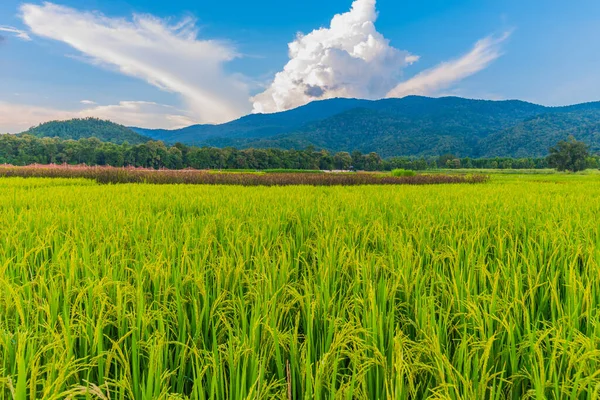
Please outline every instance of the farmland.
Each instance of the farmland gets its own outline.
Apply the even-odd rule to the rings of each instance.
[[[600,175],[505,175],[482,184],[252,187],[224,185],[102,184],[83,176],[72,178],[0,177],[0,399],[254,399],[544,399],[596,399],[600,394]]]

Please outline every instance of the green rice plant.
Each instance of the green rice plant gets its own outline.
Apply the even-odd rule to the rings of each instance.
[[[596,219],[600,212],[600,179],[594,175],[526,178],[501,176],[484,185],[408,186],[262,187],[140,184],[100,185],[88,180],[33,178],[0,178],[0,399],[529,399],[597,399],[600,393],[600,229]]]

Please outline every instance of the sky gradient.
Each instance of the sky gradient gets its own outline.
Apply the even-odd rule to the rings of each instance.
[[[291,2],[268,0],[257,2],[230,1],[220,2],[177,0],[166,2],[107,0],[66,1],[47,3],[4,0],[0,3],[0,114],[0,132],[19,132],[47,120],[94,116],[124,124],[154,128],[175,128],[197,123],[221,123],[251,112],[274,112],[293,108],[317,99],[337,97],[380,98],[419,94],[433,96],[453,95],[488,99],[519,99],[546,105],[561,105],[600,100],[600,2],[593,0],[470,1],[466,0],[406,2],[387,0],[343,0]]]

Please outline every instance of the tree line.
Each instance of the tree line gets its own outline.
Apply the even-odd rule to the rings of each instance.
[[[457,157],[449,154],[438,157],[395,157],[383,159],[376,153],[364,154],[358,151],[332,153],[310,147],[303,150],[261,149],[247,149],[200,147],[177,144],[169,147],[160,141],[149,141],[145,143],[131,145],[127,143],[117,144],[101,141],[95,138],[85,138],[77,140],[64,140],[57,138],[39,138],[28,135],[7,135],[0,135],[0,164],[24,165],[35,164],[64,164],[108,165],[117,167],[130,166],[159,169],[182,169],[186,168],[203,169],[251,169],[255,170],[272,169],[347,170],[383,171],[396,169],[423,170],[442,168],[515,169],[538,169],[551,167],[548,158],[485,158],[478,159]],[[584,162],[587,168],[600,168],[600,161],[598,157],[587,155]]]

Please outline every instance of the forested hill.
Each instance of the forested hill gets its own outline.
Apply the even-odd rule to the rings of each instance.
[[[314,102],[296,109],[276,114],[250,115],[223,125],[197,125],[178,130],[163,131],[133,129],[154,139],[173,143],[179,141],[183,143],[221,147],[301,149],[311,145],[334,152],[347,151],[376,152],[384,157],[397,156],[435,156],[449,153],[471,157],[511,157],[546,156],[549,147],[572,134],[578,139],[589,143],[593,150],[600,150],[600,102],[563,107],[547,107],[517,100],[503,101],[473,100],[455,97],[435,98],[410,96],[403,98],[374,101],[350,99],[336,99]]]
[[[589,144],[593,151],[600,151],[600,102],[563,107],[547,107],[517,100],[505,101],[473,100],[455,97],[435,98],[409,96],[404,98],[374,101],[351,99],[334,99],[314,102],[293,110],[279,113],[249,115],[222,125],[196,125],[176,130],[158,130],[130,128],[139,135],[137,142],[132,136],[126,140],[132,144],[146,141],[148,137],[169,144],[180,143],[199,146],[250,148],[303,149],[311,146],[332,152],[347,151],[376,152],[383,157],[398,156],[437,156],[450,153],[463,157],[513,157],[546,156],[549,147],[571,135]],[[53,123],[53,129],[46,129],[45,124],[29,132],[37,136],[65,136],[55,134],[63,129],[70,134],[69,138],[96,136],[90,129],[72,130],[72,121]],[[115,132],[102,132],[101,140],[119,142],[129,130],[117,125]]]
[[[78,140],[84,138],[94,137],[102,141],[118,144],[126,143],[135,144],[144,143],[152,139],[138,133],[127,127],[108,121],[92,118],[75,119],[64,121],[53,121],[42,124],[36,127],[31,128],[25,133],[37,137],[56,137],[65,140],[69,139]]]
[[[547,154],[549,146],[572,135],[577,139],[590,145],[590,150],[594,153],[600,153],[600,108],[598,109],[583,109],[554,113],[548,113],[536,116],[507,129],[496,132],[481,140],[479,144],[479,156],[487,157],[504,156],[516,157],[543,156]]]

